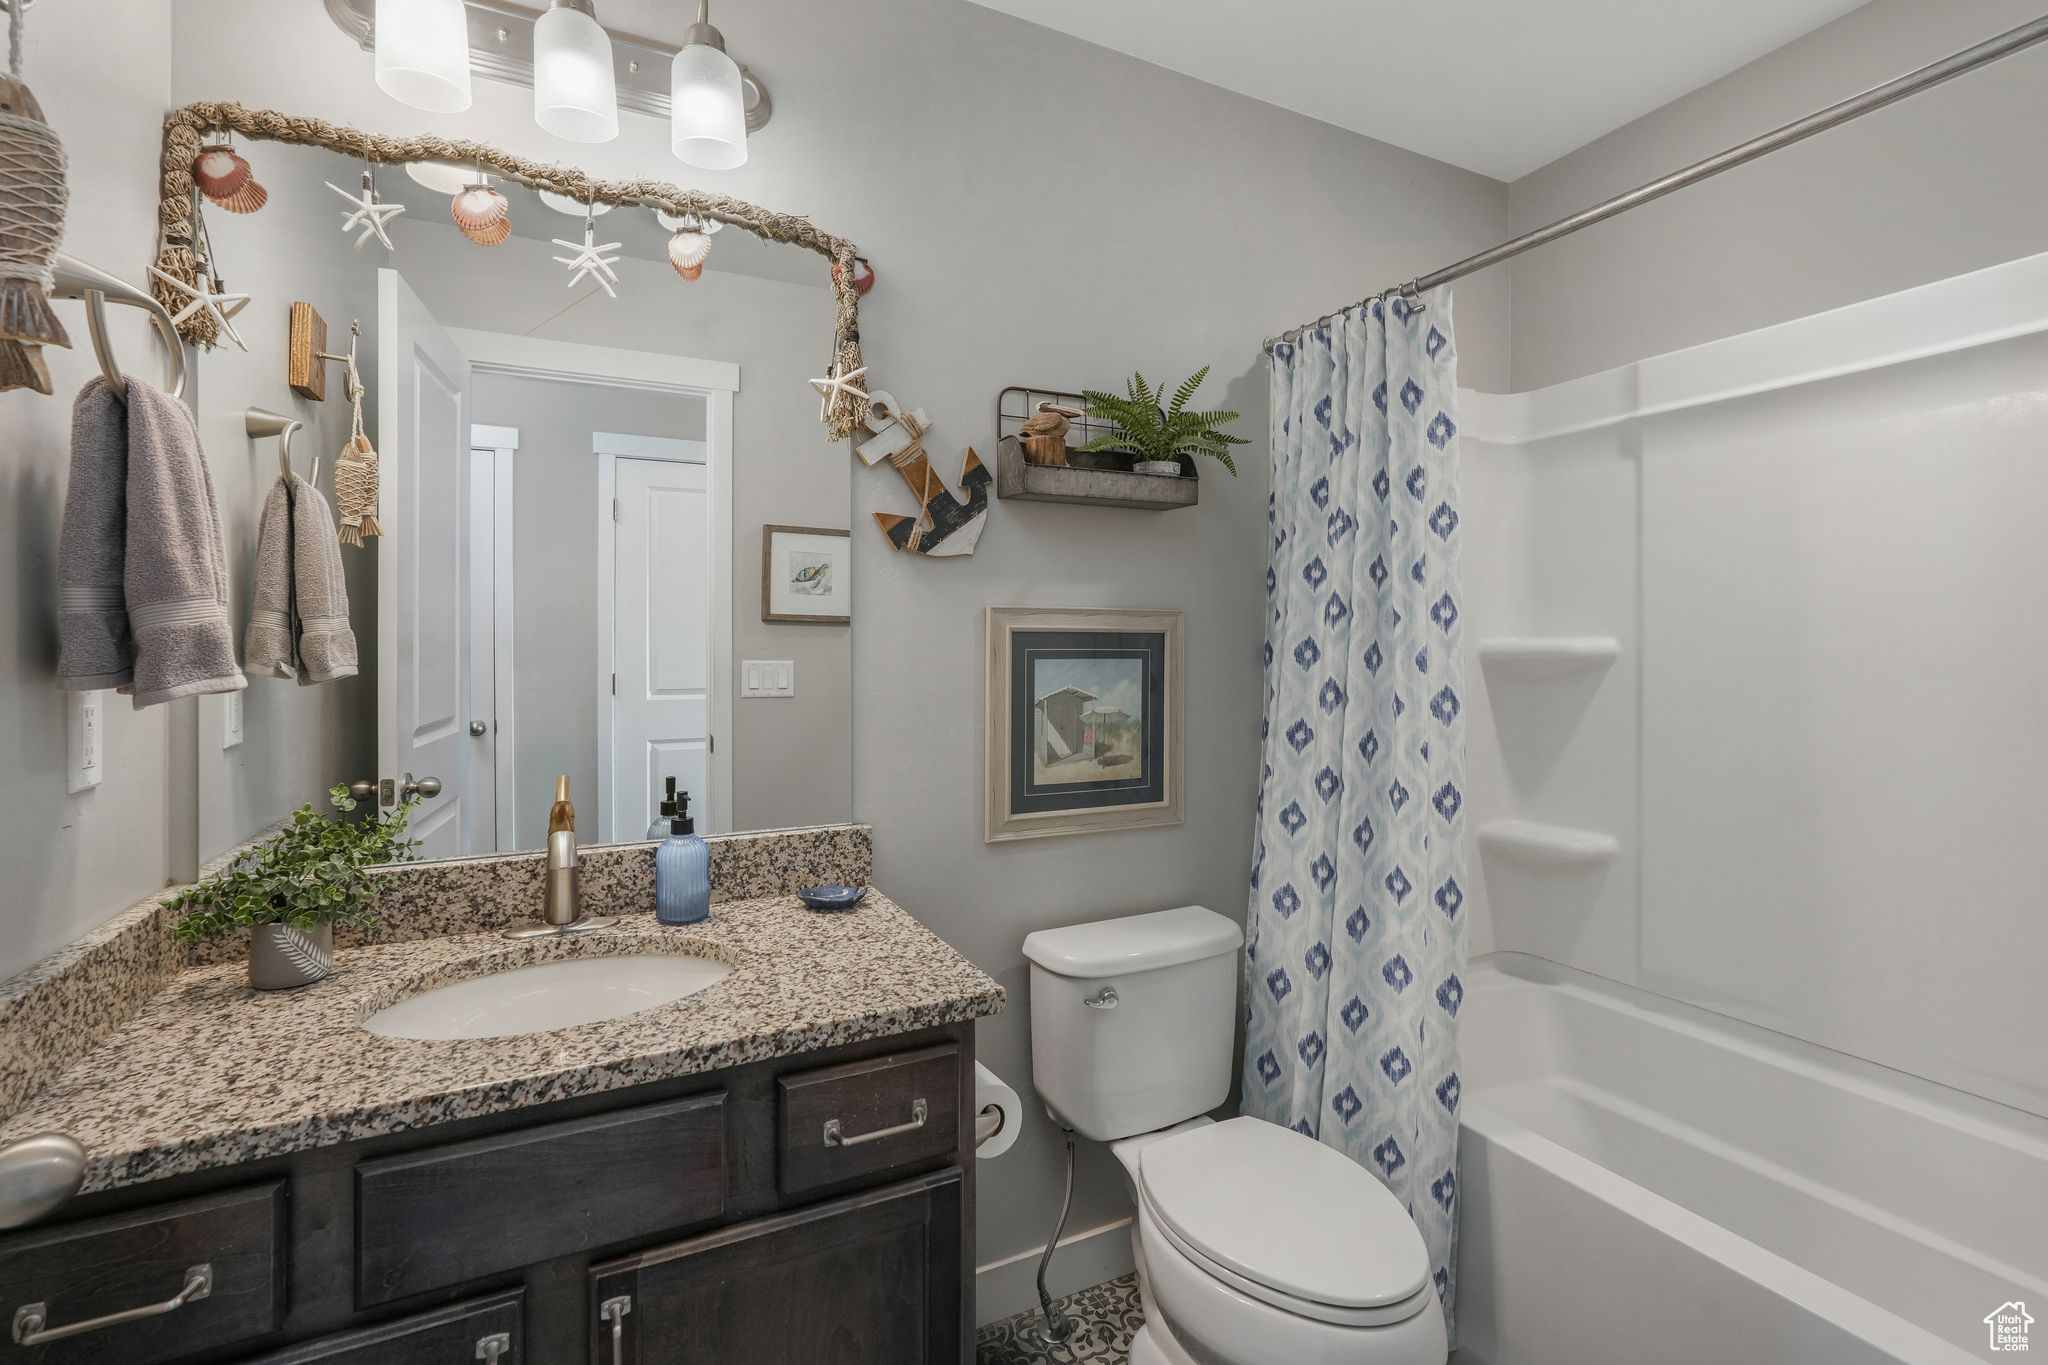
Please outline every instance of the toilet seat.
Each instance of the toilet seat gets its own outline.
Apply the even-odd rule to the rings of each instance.
[[[1242,1117],[1185,1131],[1148,1145],[1138,1153],[1138,1196],[1162,1237],[1194,1265],[1244,1294],[1297,1316],[1342,1327],[1382,1327],[1405,1320],[1436,1304],[1426,1248],[1406,1209],[1377,1179],[1337,1151],[1294,1131],[1253,1118]]]

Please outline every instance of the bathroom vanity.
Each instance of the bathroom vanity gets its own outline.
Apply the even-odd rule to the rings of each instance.
[[[971,1355],[973,1018],[1002,1008],[1002,989],[885,898],[875,893],[852,915],[814,915],[787,894],[719,902],[705,925],[665,930],[643,911],[602,932],[536,943],[471,932],[350,948],[332,978],[294,993],[251,993],[234,962],[188,968],[0,1127],[0,1141],[45,1129],[72,1133],[90,1153],[84,1189],[57,1213],[0,1237],[0,1307],[14,1322],[0,1362],[263,1362],[709,1365],[807,1361],[883,1365],[961,1361]],[[685,1000],[608,1021],[520,1036],[432,1041],[374,1036],[360,1025],[379,1008],[433,986],[538,962],[651,953],[710,957],[733,970]],[[66,1329],[122,1314],[135,1316],[67,1336]]]

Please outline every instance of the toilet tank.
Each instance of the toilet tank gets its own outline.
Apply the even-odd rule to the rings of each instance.
[[[1228,1097],[1232,1080],[1232,1050],[1242,933],[1235,923],[1201,906],[1188,907],[1033,932],[1022,945],[1030,967],[1034,1089],[1056,1119],[1092,1140],[1111,1141],[1170,1126],[1215,1108]]]

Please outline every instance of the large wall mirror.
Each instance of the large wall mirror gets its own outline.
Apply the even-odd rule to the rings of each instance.
[[[470,239],[453,220],[449,189],[479,180],[474,168],[412,174],[317,147],[238,141],[270,198],[259,213],[204,210],[216,271],[253,301],[232,319],[247,351],[223,343],[199,359],[197,400],[224,521],[238,632],[248,618],[262,504],[280,476],[280,439],[247,434],[244,413],[253,405],[304,423],[289,442],[291,468],[334,502],[337,457],[353,431],[343,364],[327,360],[322,402],[286,387],[291,304],[308,303],[324,320],[329,355],[357,347],[364,429],[379,458],[381,536],[341,552],[361,670],[354,678],[311,684],[254,671],[240,699],[206,698],[199,727],[200,856],[229,849],[335,782],[437,778],[413,825],[431,858],[538,848],[558,775],[568,775],[585,842],[644,839],[668,778],[689,792],[700,833],[772,828],[852,819],[851,621],[768,620],[764,576],[787,570],[799,595],[851,593],[848,553],[765,554],[769,526],[843,530],[849,525],[850,457],[830,442],[807,378],[820,372],[836,320],[829,260],[727,225],[693,280],[669,259],[673,226],[642,205],[600,206],[589,222],[614,278],[571,274],[585,237],[586,206],[491,176],[509,203],[510,234],[492,246]],[[383,203],[404,207],[383,227],[391,245],[340,224],[368,169]]]

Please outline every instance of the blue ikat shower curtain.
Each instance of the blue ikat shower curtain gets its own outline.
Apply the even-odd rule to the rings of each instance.
[[[1272,462],[1263,759],[1248,925],[1248,1037],[1242,1081],[1242,1110],[1320,1139],[1372,1171],[1401,1199],[1421,1229],[1448,1319],[1454,1302],[1459,1084],[1457,1020],[1464,990],[1463,722],[1455,353],[1448,288],[1408,302],[1375,301],[1274,350],[1270,370]]]

